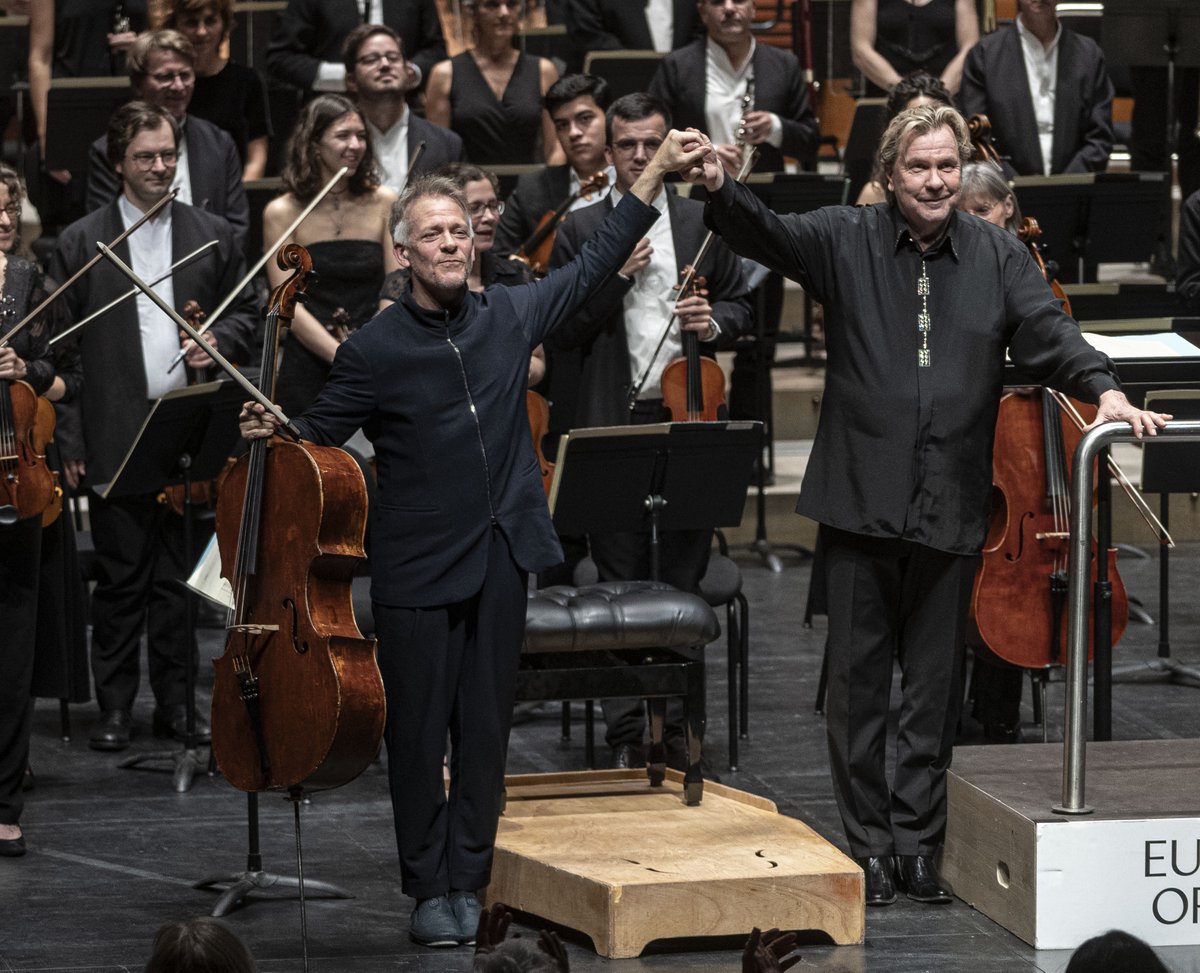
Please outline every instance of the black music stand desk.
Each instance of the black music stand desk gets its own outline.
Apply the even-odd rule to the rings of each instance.
[[[172,484],[184,486],[184,562],[193,564],[195,557],[192,533],[191,484],[217,478],[240,437],[237,418],[246,394],[233,382],[211,382],[175,389],[156,400],[112,481],[94,488],[103,499],[152,493]],[[189,791],[198,768],[202,766],[195,737],[195,696],[194,649],[189,648],[186,671],[187,731],[183,749],[136,754],[119,762],[121,768],[137,767],[146,762],[164,759],[174,761],[173,781],[176,792]],[[186,590],[186,635],[190,641],[195,635],[195,594]]]

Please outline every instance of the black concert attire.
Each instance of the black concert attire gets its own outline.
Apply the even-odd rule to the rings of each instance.
[[[286,9],[279,14],[267,51],[267,68],[270,75],[297,88],[310,89],[316,82],[321,61],[342,64],[342,46],[349,33],[364,20],[360,0],[289,0]],[[383,0],[383,21],[402,37],[404,56],[420,68],[424,81],[433,65],[446,58],[446,49],[435,0]]]
[[[316,242],[306,245],[319,278],[306,289],[304,307],[328,330],[334,330],[333,314],[339,307],[349,314],[347,329],[352,332],[370,320],[377,312],[379,292],[384,279],[384,253],[379,240],[354,240],[334,239]],[[293,334],[285,338],[277,382],[278,403],[286,415],[300,414],[314,401],[329,375],[330,364],[311,352]]]
[[[466,157],[473,163],[480,166],[535,163],[542,162],[542,102],[539,57],[521,53],[502,97],[499,101],[468,50],[450,59],[452,74],[450,93],[451,127],[462,138]]]
[[[564,17],[572,41],[575,57],[569,71],[579,71],[588,52],[598,50],[654,50],[655,46],[647,19],[645,2],[631,2],[627,0],[568,0]],[[702,32],[702,25],[693,0],[673,0],[671,50],[677,49],[685,45]]]
[[[375,442],[379,500],[372,521],[372,593],[387,704],[386,740],[403,891],[417,898],[481,888],[489,882],[520,647],[523,641],[527,576],[561,560],[528,430],[524,399],[530,351],[596,294],[655,220],[658,212],[635,199],[620,207],[575,263],[535,284],[467,293],[459,306],[434,312],[418,307],[409,290],[338,349],[327,385],[311,408],[294,422],[305,438],[326,445],[340,444],[361,426]],[[447,802],[441,770],[448,730],[451,738],[451,788]]]
[[[156,483],[153,492],[103,500],[95,491],[89,495],[89,511],[99,576],[92,600],[92,665],[97,698],[102,711],[131,711],[139,681],[139,640],[144,627],[147,634],[150,681],[160,708],[185,703],[185,665],[195,658],[194,634],[184,631],[185,595],[181,582],[192,570],[183,557],[183,520],[158,501]],[[131,299],[89,324],[77,334],[84,380],[82,393],[71,406],[72,424],[82,432],[82,442],[61,443],[64,460],[85,460],[89,486],[111,482],[150,409],[139,312]],[[214,238],[217,245],[173,274],[174,307],[179,311],[190,298],[211,310],[229,294],[245,272],[244,256],[229,224],[211,213],[175,202],[171,206],[173,263]],[[115,239],[124,229],[118,200],[70,225],[58,238],[49,274],[56,280],[66,280],[95,254],[95,242]],[[253,292],[249,286],[211,328],[224,355],[235,361],[250,361],[257,350],[258,316]],[[63,294],[65,323],[76,321],[129,290],[129,280],[104,260]],[[113,249],[127,264],[131,260],[128,240]]]
[[[1021,37],[1015,24],[983,37],[966,56],[959,99],[964,115],[985,114],[991,123],[992,136],[998,150],[1018,175],[1041,175],[1046,173]],[[1112,110],[1113,88],[1101,49],[1092,39],[1063,27],[1058,41],[1057,70],[1055,82],[1053,138],[1049,172],[1054,173],[1104,171],[1113,145]]]
[[[42,529],[40,513],[0,527],[0,615],[4,629],[0,644],[0,824],[18,825],[24,802],[22,786],[28,759],[33,706],[32,693],[38,613],[38,591]],[[9,254],[0,299],[0,333],[6,333],[46,296],[41,274],[31,262]],[[44,322],[37,322],[15,335],[9,345],[26,364],[27,374],[23,380],[39,395],[48,391],[56,373],[48,342],[50,337]],[[79,385],[78,363],[62,373],[69,397],[76,392]]]
[[[751,192],[727,179],[707,205],[706,220],[734,250],[793,278],[825,306],[828,357],[825,399],[797,510],[822,524],[829,603],[829,693],[827,725],[835,794],[854,856],[932,854],[941,842],[945,819],[945,782],[960,704],[963,621],[990,508],[992,444],[1006,350],[1017,366],[1040,382],[1090,401],[1118,386],[1109,360],[1082,340],[1077,323],[1063,312],[1022,244],[1011,234],[964,213],[953,214],[941,243],[920,253],[897,210],[889,206],[833,207],[800,216],[772,214]],[[895,782],[890,790],[885,771],[886,729],[893,660],[898,648],[903,674]],[[928,359],[920,359],[922,322],[926,327]]]
[[[958,52],[956,0],[930,0],[928,4],[917,5],[904,0],[877,0],[875,49],[902,77],[919,69],[939,78]],[[868,96],[885,96],[886,91],[868,81]]]
[[[212,123],[231,136],[239,158],[244,168],[248,144],[255,139],[265,137],[270,139],[273,135],[266,89],[257,71],[229,60],[220,71],[210,76],[196,75],[194,92],[188,107],[188,114]]]
[[[1178,247],[1178,260],[1175,287],[1181,311],[1190,315],[1200,314],[1200,190],[1186,198],[1181,208]]]
[[[632,414],[628,406],[629,390],[638,376],[632,375],[629,332],[638,322],[628,320],[623,301],[635,284],[615,274],[600,292],[546,343],[550,377],[551,435],[573,428],[664,422],[671,418],[660,397],[639,399]],[[706,278],[713,317],[722,331],[715,347],[724,347],[750,327],[749,297],[737,258],[717,239],[696,271]],[[664,531],[661,537],[660,580],[687,592],[695,592],[707,566],[713,531],[695,531]],[[591,535],[591,551],[601,581],[646,579],[650,577],[648,532]],[[664,191],[676,261],[674,278],[661,282],[665,292],[677,282],[686,264],[694,258],[705,235],[702,204]],[[550,263],[551,268],[569,263],[603,222],[614,206],[611,195],[599,204],[572,213],[559,229]],[[645,722],[640,699],[605,699],[602,704],[607,725],[606,740],[610,747],[641,747]],[[669,738],[673,747],[683,731],[678,711]],[[652,374],[660,374],[670,357],[662,354]],[[666,327],[665,318],[653,327]],[[653,264],[641,273],[653,272]]]
[[[249,230],[249,209],[242,176],[242,166],[232,137],[215,124],[187,113],[182,126],[182,139],[186,146],[190,187],[193,206],[224,218],[233,228],[239,247],[244,248]],[[86,205],[89,212],[95,211],[115,200],[121,193],[122,181],[107,159],[107,135],[103,135],[90,146]]]

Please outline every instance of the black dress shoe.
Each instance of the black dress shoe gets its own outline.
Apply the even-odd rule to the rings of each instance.
[[[100,718],[92,727],[89,738],[89,747],[94,750],[107,751],[121,751],[129,748],[132,721],[130,712],[122,710],[102,711]]]
[[[949,903],[953,897],[952,891],[941,877],[931,855],[897,855],[896,860],[897,883],[911,900],[926,903]]]
[[[22,835],[15,838],[7,839],[0,839],[0,857],[20,857],[26,855],[26,850],[25,837]]]
[[[640,749],[631,744],[620,744],[612,748],[609,767],[613,769],[624,769],[645,767],[646,760]]]
[[[187,704],[175,704],[173,705],[156,707],[153,714],[153,732],[156,737],[173,739],[182,742],[186,741],[187,719]],[[207,745],[211,739],[211,729],[208,721],[198,710],[195,714],[194,739],[197,744]]]
[[[864,872],[865,880],[865,905],[874,907],[892,905],[897,899],[891,856],[869,856],[857,858],[857,862]]]

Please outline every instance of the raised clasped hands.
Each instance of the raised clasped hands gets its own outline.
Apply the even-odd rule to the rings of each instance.
[[[1096,417],[1093,422],[1086,427],[1085,432],[1102,424],[1116,421],[1129,423],[1135,436],[1140,439],[1146,435],[1153,436],[1174,417],[1170,414],[1158,413],[1137,408],[1119,390],[1110,390],[1100,394]]]
[[[694,128],[684,130],[672,129],[655,157],[663,172],[678,172],[683,179],[690,183],[702,183],[711,191],[715,191],[723,181],[724,172],[715,148],[706,135]]]

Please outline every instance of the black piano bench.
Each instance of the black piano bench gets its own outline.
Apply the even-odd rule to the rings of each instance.
[[[719,636],[719,625],[712,608],[701,598],[656,581],[603,582],[581,587],[559,586],[537,590],[530,595],[516,696],[518,701],[569,700],[638,697],[647,699],[651,740],[646,771],[652,786],[662,786],[666,766],[663,736],[667,698],[677,696],[683,700],[688,761],[684,783],[686,804],[699,805],[704,787],[699,763],[705,722],[705,687],[703,647]]]

